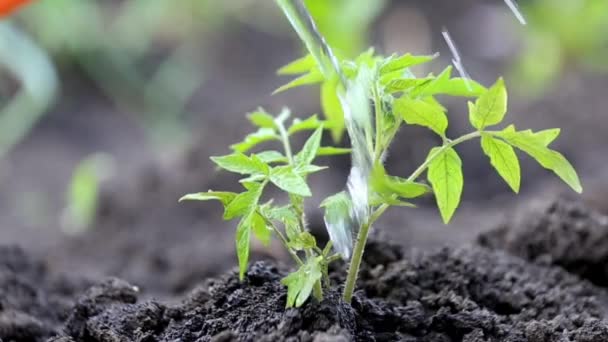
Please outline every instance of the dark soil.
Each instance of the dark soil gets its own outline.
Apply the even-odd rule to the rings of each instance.
[[[239,282],[235,271],[202,283],[181,300],[173,302],[146,299],[137,288],[120,279],[110,278],[92,285],[90,281],[49,274],[43,263],[33,261],[16,247],[0,248],[0,337],[5,341],[43,341],[50,337],[55,341],[368,341],[543,341],[608,341],[607,303],[608,293],[602,288],[550,262],[534,263],[492,248],[487,236],[481,239],[491,248],[468,246],[423,252],[407,251],[398,246],[374,240],[368,246],[357,292],[351,307],[340,300],[339,288],[329,291],[322,303],[308,303],[301,309],[285,309],[286,292],[280,281],[286,269],[271,262],[257,262],[252,265],[244,282]],[[554,225],[571,226],[581,232],[582,222],[603,220],[600,216],[573,202],[558,201],[546,211]],[[514,227],[513,233],[533,229],[539,232],[534,241],[551,247],[557,235],[533,225]],[[569,249],[580,251],[577,261],[581,267],[594,262],[593,249],[582,249],[581,239],[570,243]],[[344,265],[338,265],[331,271],[334,282],[344,277]]]

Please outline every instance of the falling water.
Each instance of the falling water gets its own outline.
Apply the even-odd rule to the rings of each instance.
[[[315,22],[306,8],[302,0],[276,0],[284,12],[311,54],[316,60],[324,76],[328,79],[337,76],[341,85],[338,89],[338,96],[344,113],[345,125],[351,141],[352,149],[352,166],[347,182],[347,189],[351,203],[351,209],[347,217],[325,217],[326,226],[334,247],[345,259],[349,259],[352,251],[353,243],[353,238],[362,222],[366,221],[369,215],[368,186],[373,160],[372,153],[368,142],[373,133],[372,119],[369,100],[369,92],[371,88],[371,76],[368,71],[362,70],[354,81],[346,78],[342,72],[340,63],[325,40],[316,27]]]

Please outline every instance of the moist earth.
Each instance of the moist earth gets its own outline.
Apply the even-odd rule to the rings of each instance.
[[[50,274],[43,262],[32,259],[16,246],[0,248],[0,337],[5,341],[350,341],[524,341],[528,342],[567,341],[599,342],[608,341],[607,294],[603,282],[581,270],[598,268],[601,253],[593,248],[600,242],[605,218],[575,201],[560,198],[542,211],[525,215],[515,222],[536,223],[500,228],[479,238],[482,246],[474,245],[425,251],[407,250],[374,237],[367,247],[358,287],[351,307],[340,300],[339,286],[327,292],[321,303],[310,302],[298,309],[285,309],[286,291],[279,281],[288,271],[284,265],[269,261],[252,263],[244,281],[240,282],[234,270],[218,278],[206,280],[184,297],[173,301],[150,300],[135,287],[120,279],[110,278],[95,283],[70,275]],[[345,264],[338,264],[330,271],[334,284],[339,284],[345,273]]]

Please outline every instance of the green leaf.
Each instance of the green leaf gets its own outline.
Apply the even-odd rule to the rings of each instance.
[[[313,235],[308,232],[302,232],[289,241],[288,246],[292,249],[298,251],[309,250],[317,246],[316,240]]]
[[[289,240],[291,240],[301,233],[298,216],[294,210],[289,206],[284,206],[280,207],[273,207],[267,212],[267,216],[272,220],[280,222],[284,225],[287,236]]]
[[[447,81],[436,84],[433,90],[434,94],[441,94],[453,96],[466,97],[476,97],[480,96],[488,90],[484,86],[475,81],[470,79],[458,78],[452,78]]]
[[[242,174],[267,174],[269,170],[268,166],[262,162],[259,158],[252,157],[248,157],[239,152],[232,154],[223,156],[215,157],[211,157],[210,159],[221,168],[227,170],[231,172]]]
[[[277,72],[280,75],[294,75],[306,73],[317,67],[316,66],[316,63],[312,55],[309,54],[292,62],[280,68]]]
[[[261,109],[258,110],[258,111],[250,113],[248,116],[248,118],[252,124],[260,128],[269,128],[274,130],[276,126],[274,119],[272,116]]]
[[[462,163],[460,158],[453,148],[444,148],[438,147],[431,150],[428,159],[433,158],[428,167],[428,179],[432,186],[434,191],[438,207],[441,213],[444,223],[448,223],[452,217],[460,202],[463,188],[463,182]]]
[[[499,134],[506,142],[525,152],[533,158],[542,166],[547,169],[551,170],[575,191],[582,194],[583,189],[576,171],[567,159],[563,155],[556,151],[552,150],[547,147],[555,138],[557,134],[555,130],[546,130],[541,132],[535,133],[529,130],[525,131],[515,131],[514,127],[510,126]]]
[[[416,100],[404,97],[394,101],[394,111],[399,115],[401,115],[406,123],[412,125],[420,125],[429,128],[439,135],[443,137],[448,126],[448,118],[441,108],[430,104],[422,100]]]
[[[232,145],[229,147],[236,152],[244,153],[248,151],[261,143],[274,140],[280,140],[280,138],[273,129],[267,128],[262,128],[254,133],[247,135],[243,141]]]
[[[272,236],[272,229],[268,227],[265,220],[262,216],[255,212],[252,219],[252,227],[254,235],[264,246],[268,247],[270,244]]]
[[[430,82],[421,84],[410,91],[410,95],[415,98],[418,97],[431,96],[437,94],[439,89],[443,88],[450,80],[453,67],[449,66]],[[432,75],[429,76],[432,77]]]
[[[218,192],[210,190],[206,192],[204,192],[187,194],[179,199],[179,202],[190,200],[197,201],[219,200],[224,206],[229,204],[237,195],[236,193],[232,192]]]
[[[520,164],[514,149],[508,144],[500,140],[484,134],[481,138],[481,145],[484,152],[490,159],[492,165],[498,173],[507,183],[515,193],[518,193],[520,188],[521,175]]]
[[[263,189],[263,185],[256,183],[248,183],[248,190],[244,192],[237,195],[226,207],[224,215],[224,220],[229,220],[239,216],[246,216],[254,211],[258,203],[261,196]]]
[[[304,178],[297,173],[292,166],[280,166],[272,169],[270,173],[270,178],[271,182],[281,189],[293,194],[302,196],[307,197],[311,196],[311,192]]]
[[[321,100],[322,108],[328,124],[326,128],[330,129],[334,142],[340,141],[345,129],[344,114],[340,100],[338,96],[338,89],[339,81],[337,78],[324,82],[321,87]]]
[[[314,173],[324,170],[328,168],[327,166],[321,166],[315,165],[309,164],[311,165],[306,165],[297,167],[295,170],[297,173],[303,176]]]
[[[392,78],[384,77],[380,80],[384,85],[385,92],[390,93],[402,92],[405,91],[428,84],[435,78],[404,78],[403,79],[401,75],[399,78]]]
[[[402,56],[389,58],[380,68],[380,73],[383,74],[389,73],[397,71],[402,71],[413,66],[422,64],[430,62],[438,56],[438,54],[431,55],[425,56],[414,56],[408,53]]]
[[[319,70],[313,70],[299,77],[280,87],[272,93],[275,94],[294,88],[306,85],[310,85],[320,83],[325,79]]]
[[[294,119],[292,124],[288,130],[288,134],[291,135],[301,131],[308,130],[315,130],[320,127],[324,123],[318,119],[316,114],[304,120],[298,118]]]
[[[237,255],[239,266],[239,278],[242,282],[248,265],[250,250],[250,239],[252,223],[253,213],[250,213],[242,218],[237,227],[236,236],[236,243]]]
[[[280,162],[281,163],[285,163],[287,162],[287,158],[281,153],[277,151],[263,151],[265,152],[257,153],[256,155],[262,162],[267,164]]]
[[[393,197],[396,196],[408,199],[416,198],[428,193],[429,189],[427,185],[410,181],[399,177],[388,175],[381,164],[377,164],[373,169],[370,182],[372,190],[376,192],[379,196],[388,200]]]
[[[498,124],[503,120],[507,111],[507,92],[502,78],[500,78],[490,89],[478,98],[474,106],[469,105],[469,117],[472,125],[479,130],[482,130],[487,127]]]
[[[330,156],[339,155],[350,154],[352,150],[353,149],[347,148],[343,148],[327,146],[325,147],[320,147],[317,151],[317,156]]]
[[[302,149],[295,157],[295,161],[298,166],[302,166],[309,165],[314,160],[316,156],[321,143],[321,141],[323,130],[323,126],[317,128],[313,134],[309,138],[304,145]]]
[[[313,258],[309,258],[306,263],[297,270],[281,280],[281,283],[287,287],[288,291],[287,299],[286,308],[299,307],[304,304],[306,300],[310,297],[314,284],[321,279],[322,275],[321,264],[322,257],[315,257]]]

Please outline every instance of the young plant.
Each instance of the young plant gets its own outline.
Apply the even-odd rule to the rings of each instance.
[[[277,236],[299,266],[298,270],[284,278],[283,282],[288,288],[287,306],[301,306],[312,293],[318,299],[322,298],[323,285],[329,286],[327,268],[329,263],[341,257],[350,263],[343,296],[346,302],[351,302],[368,234],[374,224],[390,206],[415,207],[410,201],[430,193],[434,194],[442,219],[448,224],[459,204],[463,188],[462,162],[455,148],[465,142],[478,139],[491,164],[515,193],[520,189],[521,170],[515,149],[521,150],[555,173],[578,193],[583,191],[575,170],[563,155],[549,147],[559,134],[559,128],[535,132],[517,129],[512,125],[502,129],[491,129],[503,122],[507,111],[507,91],[502,78],[488,89],[475,81],[451,76],[452,68],[448,67],[438,75],[415,76],[410,67],[432,61],[435,56],[416,56],[410,55],[382,57],[369,50],[352,61],[338,60],[324,41],[302,2],[294,0],[276,0],[311,54],[282,68],[281,73],[303,75],[278,90],[320,83],[322,88],[322,105],[328,121],[321,121],[315,116],[303,121],[295,120],[288,128],[285,124],[289,113],[286,109],[276,118],[262,111],[250,114],[250,121],[260,129],[232,147],[234,154],[211,158],[221,168],[244,175],[242,194],[212,191],[187,195],[182,199],[195,200],[219,200],[225,205],[225,219],[240,217],[236,237],[241,277],[245,274],[249,253],[249,242],[251,234],[264,243],[269,243],[272,234]],[[345,153],[350,150],[319,146],[324,125],[328,123],[335,139],[345,129],[350,136],[352,165],[346,189],[322,201],[330,243],[321,250],[306,227],[302,201],[312,193],[306,182],[306,175],[324,168],[312,164],[316,156]],[[383,166],[386,153],[402,125],[425,126],[441,138],[442,143],[430,150],[424,162],[405,178],[389,175]],[[439,95],[455,96],[476,99],[468,104],[472,132],[456,138],[448,137],[447,130],[449,122],[446,110],[434,96]],[[289,193],[290,204],[278,206],[272,201],[261,203],[262,190],[271,183]],[[294,156],[291,151],[290,135],[302,130],[314,130],[301,151]],[[249,150],[260,143],[273,140],[281,141],[284,153],[273,150],[246,155]],[[332,246],[338,254],[331,254]],[[429,185],[421,178],[425,175]]]

